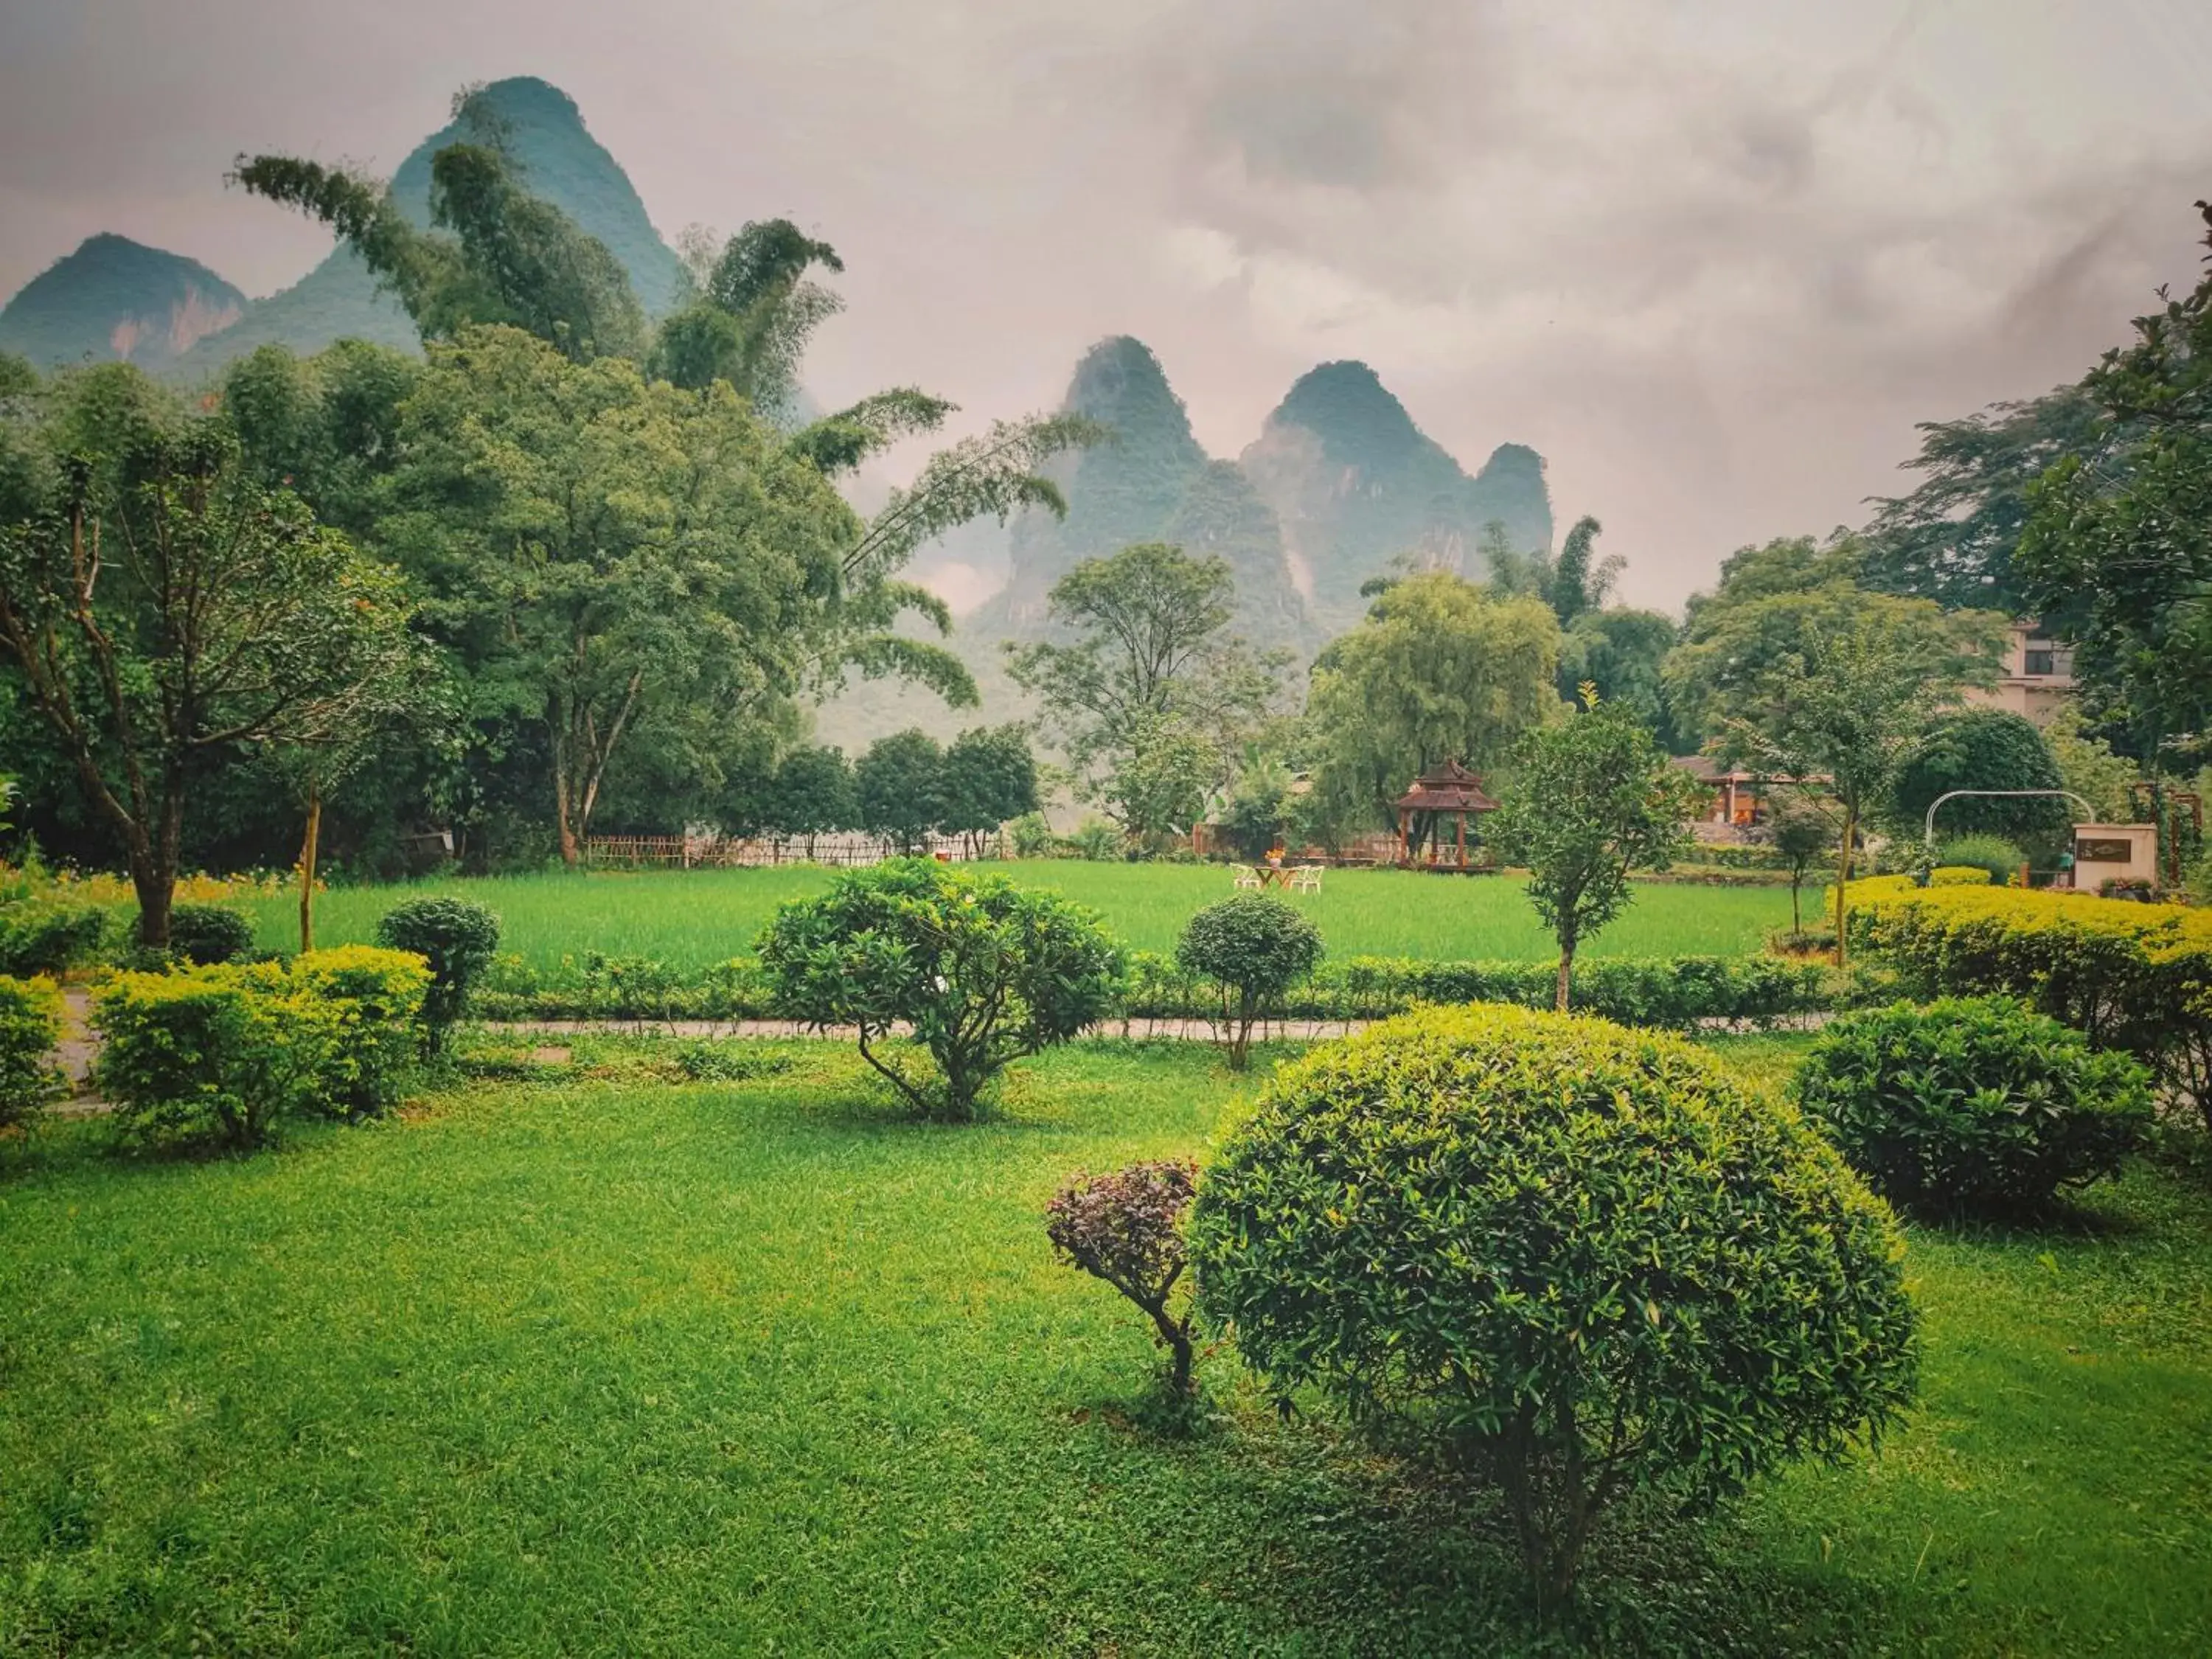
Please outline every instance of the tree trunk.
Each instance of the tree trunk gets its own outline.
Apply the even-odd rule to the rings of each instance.
[[[1841,970],[1847,963],[1847,943],[1845,936],[1846,907],[1845,888],[1851,867],[1857,817],[1856,808],[1846,805],[1838,867],[1834,915],[1836,934],[1835,964]]]
[[[1803,933],[1802,920],[1801,896],[1802,875],[1801,871],[1793,871],[1791,890],[1793,913],[1792,935],[1801,939]]]
[[[305,832],[299,865],[300,884],[299,913],[301,951],[303,954],[313,951],[313,911],[322,803],[319,787],[310,784],[307,800]]]
[[[165,950],[168,945],[170,920],[176,878],[173,865],[163,868],[156,854],[133,855],[129,861],[130,872],[139,906],[138,944],[150,950]]]
[[[1570,1012],[1571,975],[1576,945],[1571,938],[1562,942],[1556,982],[1555,1011],[1563,1014]]]
[[[555,786],[557,832],[561,855],[565,866],[574,869],[580,862],[580,847],[571,809],[572,791],[568,766],[564,757],[556,753],[555,763]]]

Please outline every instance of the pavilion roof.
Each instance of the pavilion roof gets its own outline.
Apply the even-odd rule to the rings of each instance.
[[[1496,810],[1499,805],[1483,792],[1480,777],[1454,762],[1448,761],[1423,773],[1395,804],[1400,811],[1483,812]]]

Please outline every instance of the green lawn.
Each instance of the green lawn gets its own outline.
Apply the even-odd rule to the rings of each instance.
[[[588,951],[652,957],[690,969],[750,953],[757,934],[780,902],[821,890],[829,875],[815,866],[774,869],[539,876],[441,881],[421,890],[463,893],[490,906],[502,919],[505,947],[545,970]],[[1556,949],[1527,902],[1518,878],[1442,876],[1395,871],[1330,871],[1322,892],[1293,899],[1316,919],[1334,956],[1391,955],[1439,959],[1548,959]],[[1752,952],[1790,917],[1786,888],[1643,884],[1630,910],[1583,949],[1592,956],[1648,957]],[[1170,951],[1192,913],[1233,890],[1224,866],[1039,861],[988,866],[1095,907],[1124,942],[1145,950]],[[336,890],[318,899],[318,943],[331,944],[367,940],[377,918],[404,890],[387,887]],[[267,901],[257,919],[264,947],[297,946],[295,900]]]
[[[890,1115],[842,1048],[791,1044],[791,1072],[748,1085],[673,1085],[646,1071],[653,1049],[588,1042],[557,1084],[477,1085],[380,1127],[301,1133],[281,1152],[240,1161],[126,1164],[79,1125],[0,1152],[0,1651],[1189,1655],[1450,1655],[1547,1651],[1518,1610],[1510,1563],[1482,1508],[1367,1452],[1317,1413],[1281,1423],[1223,1352],[1207,1363],[1218,1417],[1193,1439],[1153,1432],[1139,1406],[1153,1355],[1136,1319],[1107,1290],[1050,1262],[1037,1212],[1068,1170],[1200,1150],[1243,1089],[1205,1048],[1083,1044],[1021,1069],[1000,1119],[970,1128],[922,1128]],[[2091,1224],[2043,1237],[1914,1233],[1911,1271],[1927,1321],[1925,1408],[1876,1457],[1788,1474],[1720,1522],[1613,1540],[1594,1563],[1583,1644],[1600,1652],[2197,1655],[2212,1644],[2212,1195],[2147,1167],[2094,1196]],[[1796,1043],[1767,1037],[1722,1045],[1749,1075],[1780,1076]]]

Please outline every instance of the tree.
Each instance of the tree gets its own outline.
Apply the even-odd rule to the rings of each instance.
[[[967,837],[971,855],[980,853],[983,837],[997,831],[1005,823],[1040,808],[1037,766],[1023,729],[1015,724],[994,728],[975,728],[962,733],[945,750],[940,828]]]
[[[1800,895],[1808,872],[1814,862],[1829,853],[1835,844],[1836,824],[1829,811],[1800,789],[1780,793],[1769,810],[1768,840],[1790,872],[1793,936],[1803,934]]]
[[[838,747],[801,746],[787,753],[775,764],[768,796],[761,810],[762,826],[779,839],[793,836],[803,837],[805,858],[812,860],[817,835],[860,827],[863,819],[853,769]]]
[[[1055,584],[1048,598],[1049,615],[1076,636],[1073,643],[1043,642],[1009,647],[1008,670],[1016,683],[1040,697],[1064,747],[1078,766],[1135,760],[1140,739],[1171,723],[1215,739],[1258,720],[1274,693],[1276,659],[1255,656],[1226,632],[1233,612],[1234,581],[1228,564],[1218,557],[1194,558],[1170,544],[1134,544],[1109,557],[1084,561]]]
[[[1920,607],[1933,611],[1930,602],[1891,600],[1863,606],[1808,635],[1802,650],[1790,653],[1741,684],[1742,714],[1728,718],[1721,748],[1723,757],[1801,782],[1823,781],[1841,811],[1833,915],[1838,967],[1847,960],[1848,882],[1857,836],[1870,811],[1888,799],[1899,773],[1916,752],[1932,717],[1955,697],[1955,684],[1928,678],[1924,668],[1930,641]]]
[[[2019,550],[2026,598],[2075,641],[2075,666],[2096,711],[2124,736],[2124,747],[2151,764],[2196,760],[2212,726],[2212,268],[2191,294],[2135,322],[2136,343],[2109,353],[2082,385],[2099,416],[2099,441],[2091,453],[2063,459],[2031,489],[2032,514]],[[2200,203],[2208,246],[2212,248],[2212,203]]]
[[[431,349],[429,364],[405,409],[402,440],[409,454],[379,533],[419,577],[434,632],[469,666],[475,714],[537,725],[550,754],[551,806],[563,860],[575,864],[611,765],[640,736],[678,746],[770,714],[853,649],[856,633],[907,596],[898,584],[848,583],[843,567],[860,526],[818,470],[787,453],[775,434],[724,385],[701,394],[644,380],[634,363],[611,357],[578,365],[515,329],[483,329]],[[964,670],[938,661],[912,663],[956,702],[974,700]]]
[[[839,295],[806,278],[811,268],[842,273],[843,264],[830,244],[807,237],[787,220],[749,222],[716,253],[708,237],[698,238],[686,251],[696,297],[663,323],[653,349],[653,370],[686,389],[702,390],[719,379],[729,384],[763,414],[780,418],[793,407],[799,363],[812,331],[843,307]]]
[[[1947,609],[1989,609],[2011,616],[2035,607],[2015,559],[2031,509],[2031,488],[2063,459],[2093,456],[2101,446],[2100,412],[2083,388],[2068,385],[2033,400],[1998,403],[1962,420],[1919,424],[1923,446],[1905,467],[1924,474],[1923,482],[1904,498],[1877,498],[1878,511],[1863,532],[1859,578],[1866,586],[1900,595],[1933,599]]]
[[[1324,956],[1323,940],[1316,927],[1294,907],[1278,897],[1248,891],[1201,909],[1191,919],[1176,945],[1176,962],[1184,970],[1212,982],[1217,988],[1220,1022],[1227,1035],[1231,1068],[1240,1071],[1246,1067],[1254,1024],[1279,1003],[1290,988],[1311,973]]]
[[[1553,684],[1560,653],[1560,631],[1547,605],[1527,597],[1500,599],[1446,572],[1429,572],[1404,578],[1375,600],[1364,622],[1326,647],[1315,664],[1306,717],[1316,761],[1316,788],[1323,820],[1338,826],[1392,827],[1392,803],[1412,779],[1433,764],[1454,759],[1479,771],[1494,768],[1523,732],[1555,714],[1559,704]]]
[[[2065,784],[2048,744],[2033,722],[2010,711],[1982,707],[1939,716],[1898,775],[1891,804],[1900,830],[1917,840],[1923,834],[1927,812],[1940,797],[1954,790],[2061,790]],[[1937,830],[1949,835],[1984,834],[2002,836],[2047,848],[2065,840],[2076,812],[2069,802],[2057,796],[2008,799],[1968,798],[1949,802],[1938,813]]]
[[[1576,617],[1563,635],[1560,665],[1556,681],[1563,699],[1571,701],[1583,683],[1594,684],[1604,702],[1625,703],[1671,748],[1675,741],[1662,679],[1662,667],[1680,632],[1675,622],[1662,613],[1623,607],[1585,611]]]
[[[240,465],[235,439],[217,423],[179,418],[125,367],[94,371],[69,388],[43,426],[0,435],[0,649],[24,696],[66,750],[83,797],[118,836],[139,903],[141,943],[164,945],[187,816],[213,774],[280,745],[317,747],[405,702],[415,658],[409,647],[407,601],[398,578],[316,520],[297,496],[256,484]]]
[[[1220,750],[1185,717],[1152,717],[1133,726],[1125,734],[1126,747],[1097,793],[1099,799],[1126,834],[1156,850],[1168,840],[1188,830],[1204,811],[1206,796],[1221,769]]]
[[[1563,628],[1572,624],[1583,613],[1600,608],[1625,562],[1616,556],[1594,562],[1594,543],[1602,526],[1594,516],[1584,515],[1572,526],[1553,564],[1547,597]]]
[[[1784,665],[1802,659],[1834,634],[1860,627],[1873,618],[1889,641],[1899,672],[1945,689],[1992,683],[1996,671],[1995,650],[2007,627],[2006,618],[1987,611],[1943,611],[1931,601],[1872,592],[1850,578],[1860,555],[1855,544],[1842,543],[1821,550],[1808,538],[1743,550],[1726,562],[1719,592],[1692,599],[1682,641],[1662,665],[1662,678],[1670,711],[1683,737],[1717,738],[1754,702],[1790,683]]]
[[[1121,974],[1121,953],[1092,915],[1058,896],[927,860],[902,860],[843,873],[822,896],[784,905],[759,941],[759,957],[785,1014],[820,1025],[853,1025],[862,1057],[923,1117],[958,1122],[973,1119],[981,1096],[1012,1060],[1066,1040],[1103,1015]],[[902,1023],[930,1055],[931,1070],[920,1072],[881,1046]]]
[[[903,852],[913,853],[923,848],[945,816],[945,757],[936,741],[915,727],[878,739],[863,755],[855,767],[855,796],[860,829],[896,842]]]
[[[1578,945],[1606,927],[1633,900],[1627,877],[1633,868],[1664,869],[1686,842],[1686,823],[1697,806],[1699,786],[1669,758],[1627,707],[1604,703],[1586,692],[1585,708],[1561,724],[1529,732],[1515,750],[1510,781],[1487,831],[1503,855],[1529,868],[1528,900],[1553,931],[1559,949],[1555,1006],[1563,1013],[1569,1006],[1571,968]]]

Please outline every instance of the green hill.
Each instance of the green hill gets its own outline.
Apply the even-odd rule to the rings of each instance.
[[[626,172],[589,133],[573,99],[541,79],[520,77],[495,82],[483,91],[485,108],[503,129],[503,141],[532,190],[565,210],[583,229],[603,241],[623,264],[647,313],[659,313],[672,306],[681,280],[680,262],[656,232]],[[412,322],[349,250],[339,246],[297,284],[249,306],[236,325],[204,341],[179,363],[179,374],[202,377],[264,343],[281,343],[305,355],[345,337],[406,348],[419,343]],[[451,125],[423,141],[403,161],[391,180],[394,198],[411,220],[428,224],[431,160],[438,150],[466,137]]]
[[[1403,406],[1364,362],[1340,362],[1321,365],[1299,379],[1240,459],[1244,471],[1280,520],[1291,568],[1325,634],[1334,635],[1357,622],[1365,609],[1358,587],[1402,556],[1455,568],[1474,578],[1486,574],[1474,554],[1486,524],[1499,520],[1516,548],[1548,548],[1553,531],[1541,457],[1522,445],[1501,445],[1479,474],[1470,478],[1453,457],[1420,431]]]
[[[158,372],[204,337],[235,323],[250,302],[240,291],[199,262],[113,234],[96,234],[31,281],[0,310],[0,349],[22,355],[41,370],[88,361],[125,360]]]

